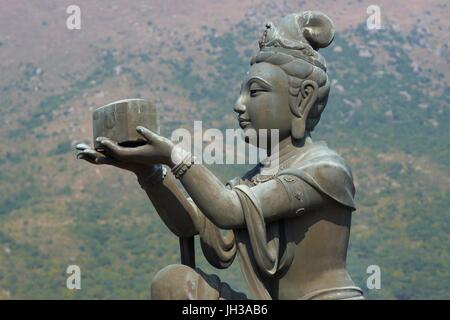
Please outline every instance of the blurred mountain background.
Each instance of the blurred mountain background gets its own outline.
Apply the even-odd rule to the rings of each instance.
[[[279,21],[285,14],[307,10],[321,10],[335,21],[337,33],[334,43],[321,51],[326,58],[333,85],[327,107],[313,136],[314,140],[326,140],[331,148],[338,150],[352,167],[357,189],[357,210],[354,215],[347,266],[352,277],[370,299],[450,299],[450,194],[449,25],[450,17],[449,2],[445,0],[375,1],[335,0],[317,1],[217,0],[51,1],[0,1],[0,299],[126,299],[148,299],[150,281],[158,270],[179,260],[178,240],[165,228],[133,175],[106,167],[95,167],[77,159],[73,147],[76,142],[92,143],[92,110],[117,99],[140,97],[157,102],[164,135],[179,127],[192,128],[194,120],[203,120],[204,128],[239,128],[232,108],[251,57],[258,49],[257,42],[267,21]],[[215,272],[237,289],[245,290],[237,264],[225,271],[214,270],[198,255],[199,264],[208,272]],[[66,267],[72,264],[80,265],[82,289],[71,291],[66,288]],[[68,30],[66,9],[71,3],[81,7],[81,30]],[[366,8],[373,4],[380,6],[382,30],[368,30]],[[381,290],[368,290],[366,269],[370,264],[381,267]],[[244,172],[248,167],[215,165],[212,169],[225,181]]]

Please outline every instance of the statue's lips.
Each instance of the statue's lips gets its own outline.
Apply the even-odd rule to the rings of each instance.
[[[250,121],[249,120],[239,119],[238,119],[240,127],[243,129],[250,124]]]

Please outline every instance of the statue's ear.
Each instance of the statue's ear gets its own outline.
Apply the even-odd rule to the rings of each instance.
[[[296,106],[297,108],[294,113],[294,117],[292,121],[291,130],[292,137],[296,139],[301,139],[304,137],[306,125],[306,121],[308,117],[309,112],[312,106],[314,106],[317,100],[318,92],[318,86],[316,82],[311,80],[306,80],[302,83],[296,102]]]

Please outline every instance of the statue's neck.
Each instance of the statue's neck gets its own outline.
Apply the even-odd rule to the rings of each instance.
[[[269,168],[273,166],[277,166],[282,163],[293,155],[298,153],[311,144],[312,144],[312,140],[309,132],[303,139],[295,140],[290,136],[281,141],[270,150],[271,151],[267,158],[262,161],[261,163],[265,168]]]
[[[271,147],[268,151],[268,155],[269,157],[276,156],[280,156],[284,154],[289,153],[293,150],[298,150],[302,148],[311,143],[312,143],[312,139],[310,134],[308,131],[303,139],[293,139],[291,135],[281,141],[273,147]]]

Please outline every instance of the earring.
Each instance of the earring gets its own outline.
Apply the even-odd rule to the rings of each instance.
[[[304,137],[305,131],[305,125],[306,121],[304,121],[303,117],[295,117],[292,121],[291,129],[291,133],[294,139],[301,139]]]

